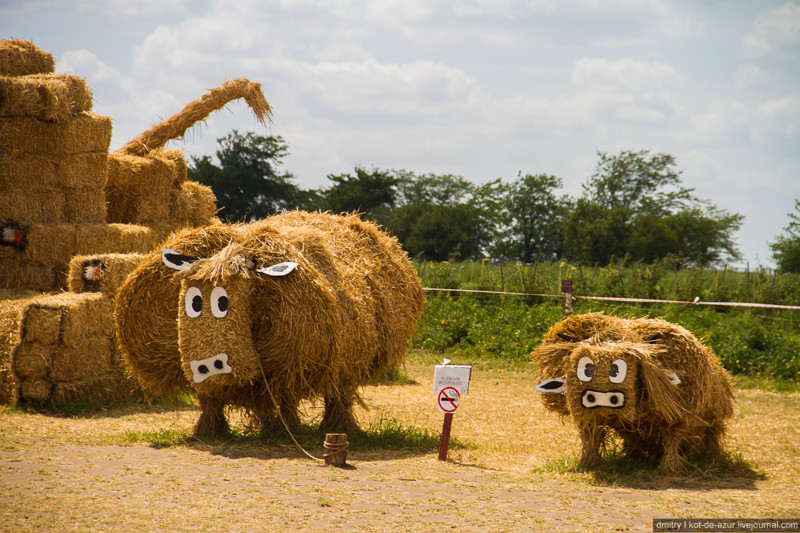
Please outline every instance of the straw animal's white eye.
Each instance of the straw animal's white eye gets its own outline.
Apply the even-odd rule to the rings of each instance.
[[[625,361],[621,359],[616,359],[611,365],[609,373],[609,380],[613,383],[621,383],[625,379],[627,372],[627,365]]]
[[[200,316],[202,309],[202,293],[198,287],[191,287],[186,291],[185,298],[185,310],[188,317],[193,318]]]
[[[229,302],[226,290],[222,287],[215,287],[211,293],[211,308],[213,316],[217,318],[221,318],[226,316]]]
[[[591,358],[587,357],[583,357],[578,361],[577,374],[578,378],[582,381],[586,382],[591,381],[594,374],[595,367],[594,363]]]

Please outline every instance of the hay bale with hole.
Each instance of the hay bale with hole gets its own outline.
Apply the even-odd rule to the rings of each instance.
[[[350,430],[358,428],[352,406],[361,400],[358,388],[402,359],[409,338],[424,307],[424,297],[413,267],[396,240],[356,217],[315,213],[289,212],[247,225],[219,226],[184,231],[165,242],[163,255],[153,254],[122,285],[116,303],[116,322],[121,352],[144,387],[163,393],[180,386],[193,387],[203,408],[196,430],[197,434],[227,432],[224,408],[228,404],[247,408],[262,425],[275,424],[276,406],[289,425],[298,426],[297,404],[303,399],[322,399],[326,408],[320,425],[331,429]]]
[[[20,76],[53,73],[55,68],[55,62],[52,54],[42,51],[29,41],[16,39],[0,40],[0,76]]]
[[[717,460],[724,452],[723,440],[728,419],[733,415],[733,394],[730,378],[710,349],[681,326],[658,319],[622,319],[597,313],[569,316],[550,329],[532,357],[538,366],[539,382],[535,389],[543,394],[547,408],[573,420],[578,428],[582,442],[581,466],[588,467],[597,464],[605,447],[614,434],[622,439],[624,452],[631,456],[658,459],[661,468],[669,472],[678,472],[684,467],[687,454],[698,453]]]
[[[91,292],[100,292],[110,298],[114,299],[119,288],[128,276],[145,258],[145,254],[126,254],[113,253],[109,254],[78,255],[72,258],[69,264],[68,285],[69,291],[74,293]]]
[[[76,255],[115,253],[143,253],[151,250],[156,243],[159,235],[153,228],[124,224],[33,224],[28,226],[17,224],[0,224],[0,288],[23,288],[45,291],[57,290],[66,288],[70,260]]]

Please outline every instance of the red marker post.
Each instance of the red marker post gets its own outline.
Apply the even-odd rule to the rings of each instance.
[[[459,365],[446,365],[449,361],[445,360],[444,364],[435,366],[433,391],[436,396],[436,408],[445,415],[444,419],[438,459],[442,461],[446,461],[449,444],[453,415],[460,403],[461,394],[467,394],[471,372],[471,366]]]

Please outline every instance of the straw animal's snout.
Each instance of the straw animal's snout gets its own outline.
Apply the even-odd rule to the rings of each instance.
[[[190,361],[190,368],[192,372],[193,383],[200,383],[215,375],[231,373],[232,369],[228,362],[228,355],[225,353],[220,353],[216,355],[202,360]]]
[[[607,392],[588,389],[585,390],[581,396],[581,405],[586,408],[589,409],[601,407],[607,407],[613,409],[618,409],[624,407],[625,403],[625,394],[619,391],[611,391]]]

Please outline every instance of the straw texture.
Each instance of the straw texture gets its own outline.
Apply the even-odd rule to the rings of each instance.
[[[183,271],[171,271],[156,253],[147,259],[126,281],[117,297],[116,314],[121,349],[133,372],[146,388],[163,392],[188,383],[197,391],[203,411],[196,432],[225,433],[224,405],[238,405],[250,410],[254,419],[267,426],[274,422],[276,409],[265,390],[265,382],[276,397],[282,416],[297,425],[297,404],[304,399],[322,399],[325,404],[322,426],[346,430],[358,428],[352,406],[361,400],[358,387],[401,361],[409,338],[424,307],[424,297],[413,267],[396,240],[354,216],[336,216],[318,213],[289,212],[247,225],[217,226],[185,231],[172,237],[164,246],[183,254],[202,258]],[[194,383],[192,364],[224,352],[231,370]],[[227,314],[220,319],[209,308],[215,288],[225,288]],[[256,270],[285,262],[295,262],[299,266],[286,276],[272,277]],[[202,297],[202,312],[193,317],[186,313],[186,295],[189,290]]]
[[[52,54],[40,50],[30,41],[14,39],[0,40],[0,76],[21,76],[33,74],[43,74],[52,73],[55,67],[55,63]]]
[[[124,145],[118,152],[133,155],[143,156],[150,152],[161,148],[169,141],[183,136],[188,129],[207,118],[213,112],[222,108],[231,101],[241,98],[245,99],[260,123],[265,124],[271,118],[271,108],[261,90],[261,85],[242,78],[227,81],[216,88],[211,90],[200,99],[190,102],[178,113],[160,123]]]
[[[598,461],[612,431],[622,438],[625,451],[631,455],[657,458],[665,470],[676,472],[684,466],[686,453],[697,452],[715,458],[722,454],[726,422],[733,414],[732,382],[715,355],[683,327],[658,319],[623,319],[594,313],[568,317],[547,332],[540,347],[531,354],[538,366],[540,381],[556,378],[566,378],[564,393],[543,393],[545,407],[574,420],[579,430],[583,444],[582,464],[589,467]],[[587,404],[587,397],[592,400],[605,395],[614,396],[614,407]],[[628,370],[622,382],[612,382],[612,377],[619,375],[620,360]],[[588,381],[585,368],[587,359],[591,364]]]

